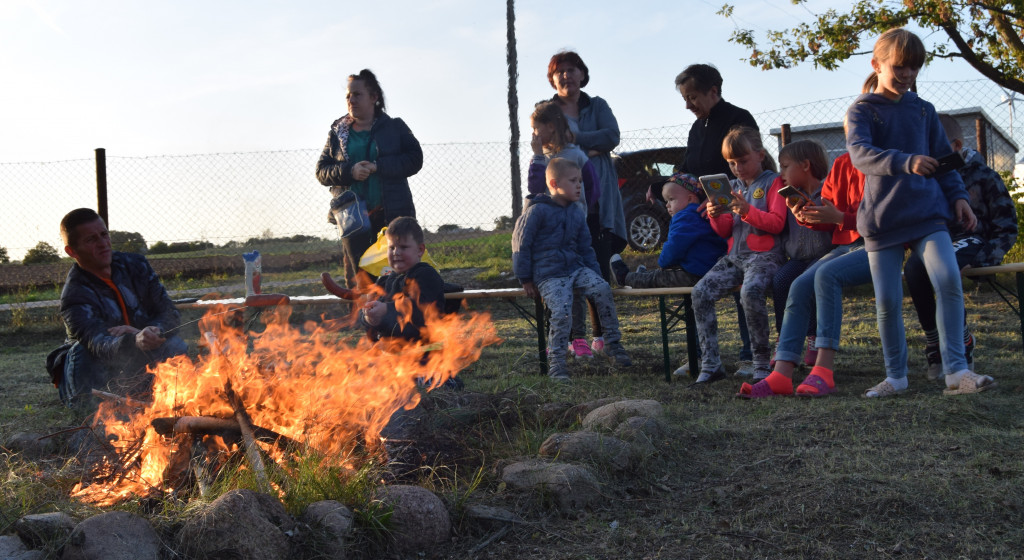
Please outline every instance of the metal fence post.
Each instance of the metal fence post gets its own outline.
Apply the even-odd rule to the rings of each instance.
[[[96,176],[97,190],[97,212],[103,219],[109,230],[110,224],[108,213],[107,186],[105,148],[96,148],[95,153]]]
[[[780,145],[784,146],[788,145],[791,141],[791,125],[788,123],[782,123],[780,130]]]

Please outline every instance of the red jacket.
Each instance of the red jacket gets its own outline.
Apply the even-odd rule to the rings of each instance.
[[[836,208],[844,213],[843,224],[810,224],[799,222],[805,227],[833,232],[832,241],[834,245],[844,245],[852,243],[860,237],[856,228],[858,208],[863,197],[864,175],[853,166],[849,153],[845,153],[836,158],[823,185],[821,196],[834,204]]]

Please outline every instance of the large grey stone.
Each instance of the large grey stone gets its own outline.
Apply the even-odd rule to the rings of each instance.
[[[450,538],[451,522],[448,512],[442,500],[430,491],[418,486],[404,485],[393,485],[380,488],[377,492],[377,498],[385,505],[392,508],[390,529],[398,550],[403,553],[412,554],[424,553],[433,554],[438,546],[448,543]]]
[[[128,512],[114,511],[97,515],[84,520],[76,526],[64,548],[62,560],[160,560],[162,546],[159,536],[146,520]]]
[[[633,451],[630,445],[618,438],[589,431],[581,431],[566,433],[555,433],[542,443],[539,450],[541,456],[556,458],[567,461],[574,461],[593,462],[609,467],[614,470],[621,471],[628,469],[632,464]]]
[[[309,525],[313,533],[307,537],[305,545],[309,546],[313,543],[307,542],[315,539],[317,546],[315,548],[325,557],[340,559],[345,557],[345,550],[346,540],[351,532],[353,524],[353,513],[345,505],[333,500],[324,500],[310,504],[303,513],[301,521]]]
[[[187,521],[178,535],[179,547],[188,558],[212,559],[244,558],[248,560],[282,560],[290,557],[290,545],[287,533],[295,528],[295,523],[278,500],[268,495],[243,489],[229,491],[215,500]]]
[[[10,535],[0,536],[0,560],[45,560],[45,552],[38,550],[29,550],[18,536]]]
[[[53,438],[40,439],[44,434],[25,432],[18,432],[11,435],[6,441],[5,448],[22,453],[26,458],[33,459],[37,459],[51,455],[55,452],[56,448]]]
[[[489,528],[493,528],[505,526],[512,524],[524,523],[524,520],[513,512],[502,508],[480,504],[467,504],[464,510],[465,519],[474,524]]]
[[[569,409],[565,416],[566,419],[569,423],[580,422],[592,411],[605,405],[623,400],[621,397],[606,397],[590,401],[576,405]]]
[[[594,503],[600,496],[600,488],[596,478],[586,466],[538,460],[533,459],[512,464],[506,467],[502,474],[502,480],[511,487],[519,489],[532,489],[541,492],[542,498],[551,497],[559,509],[565,513],[570,513]]]
[[[622,400],[599,407],[587,414],[582,423],[584,429],[599,431],[610,431],[616,429],[618,425],[628,418],[636,416],[659,417],[663,415],[662,405],[656,400]]]
[[[14,527],[15,531],[23,541],[33,548],[41,548],[45,542],[64,542],[75,528],[76,522],[70,515],[62,512],[45,513],[25,515],[16,521]]]
[[[641,416],[636,416],[625,419],[615,430],[614,435],[619,438],[630,443],[633,447],[636,458],[643,458],[650,457],[666,444],[666,431],[662,422],[657,418]]]

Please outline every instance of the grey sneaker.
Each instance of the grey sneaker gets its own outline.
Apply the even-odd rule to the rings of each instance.
[[[737,369],[734,375],[742,377],[752,377],[755,375],[755,371],[753,361],[745,360],[741,360],[736,363]]]
[[[548,373],[550,380],[558,382],[569,382],[571,380],[566,363],[549,363],[549,369]]]
[[[633,365],[631,359],[621,343],[616,342],[612,344],[606,344],[605,349],[607,355],[613,359],[616,365],[624,367],[628,367]]]
[[[726,372],[723,367],[719,366],[719,368],[712,372],[706,371],[702,371],[694,382],[689,386],[707,385],[721,380],[726,378]]]

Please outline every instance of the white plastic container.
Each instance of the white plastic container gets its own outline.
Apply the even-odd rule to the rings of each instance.
[[[252,295],[261,293],[261,257],[259,252],[255,250],[251,252],[242,254],[245,265],[245,284],[247,297]]]

